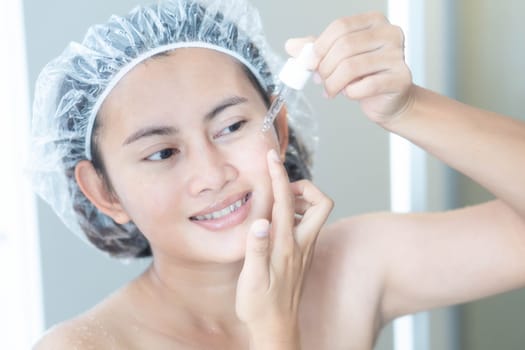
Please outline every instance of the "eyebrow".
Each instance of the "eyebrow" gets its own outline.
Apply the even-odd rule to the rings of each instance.
[[[150,126],[141,129],[135,132],[124,140],[123,145],[127,145],[136,141],[142,138],[154,136],[164,136],[176,134],[179,130],[175,128],[170,126]],[[226,99],[222,101],[217,105],[209,112],[205,114],[204,120],[209,121],[226,109],[230,107],[244,103],[248,101],[247,98],[239,96],[233,96]]]
[[[208,113],[205,116],[205,120],[208,121],[212,119],[226,109],[233,106],[237,105],[242,104],[248,101],[247,98],[239,96],[232,96],[222,101],[216,106]]]
[[[142,138],[154,136],[158,136],[171,135],[175,134],[179,131],[175,128],[167,126],[149,126],[151,127],[146,127],[139,130],[134,133],[125,139],[122,145],[127,145],[136,141]]]

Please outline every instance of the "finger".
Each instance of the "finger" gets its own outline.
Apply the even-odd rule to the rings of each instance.
[[[254,221],[249,230],[246,242],[246,253],[243,268],[241,274],[244,280],[245,286],[249,290],[266,290],[269,286],[270,277],[269,276],[269,240],[268,236],[269,228],[269,222],[263,218],[258,220]]]
[[[294,204],[295,208],[294,217],[294,227],[296,227],[301,221],[305,212],[311,207],[310,203],[306,201],[300,197],[295,197]]]
[[[375,12],[360,14],[355,16],[345,17],[336,20],[330,23],[317,39],[315,43],[315,52],[319,54],[322,58],[326,55],[338,38],[346,34],[360,31],[371,28],[383,23],[388,23],[388,21],[383,14]]]
[[[283,258],[289,256],[292,252],[295,244],[293,235],[294,219],[294,214],[293,195],[290,189],[290,185],[286,171],[275,150],[271,149],[268,153],[267,158],[269,171],[271,179],[274,202],[272,210],[272,229],[273,239],[272,258],[277,257]],[[281,261],[275,261],[278,263]]]
[[[410,71],[407,69],[402,72],[384,72],[380,74],[372,75],[350,84],[344,88],[344,93],[348,98],[356,100],[364,100],[364,99],[382,94],[399,94],[400,91],[405,91],[410,85],[412,80]]]
[[[294,182],[291,187],[294,194],[302,197],[310,206],[304,213],[300,223],[296,228],[296,240],[300,247],[304,247],[311,244],[316,238],[319,232],[326,221],[333,207],[333,201],[323,193],[308,180]]]
[[[362,55],[384,49],[396,48],[403,52],[403,34],[400,28],[386,23],[369,29],[356,32],[347,33],[337,38],[323,57],[318,67],[318,71],[321,78],[325,79],[334,72],[341,62],[351,57]]]
[[[293,38],[289,39],[285,42],[285,49],[286,51],[290,56],[297,57],[301,51],[305,44],[312,42],[316,39],[312,36],[308,36],[308,37],[297,38]]]
[[[295,214],[301,216],[311,207],[311,204],[305,200],[301,197],[296,197],[294,202],[295,208]]]
[[[348,85],[376,74],[388,72],[404,63],[403,58],[403,53],[398,50],[391,49],[387,51],[377,51],[348,58],[339,63],[333,72],[325,79],[325,90],[328,96],[335,96]]]

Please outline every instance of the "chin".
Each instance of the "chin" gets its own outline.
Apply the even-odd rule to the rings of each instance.
[[[208,260],[216,262],[226,264],[243,261],[246,253],[246,236],[245,229],[241,229],[236,232],[232,232],[227,234],[217,235],[214,237],[213,242],[209,242],[206,248],[207,251],[205,253]]]

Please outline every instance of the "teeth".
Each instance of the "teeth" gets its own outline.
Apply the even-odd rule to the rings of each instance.
[[[247,196],[244,198],[239,200],[223,209],[205,215],[197,216],[194,217],[195,220],[208,220],[217,219],[227,215],[233,212],[239,208],[246,202],[247,198]]]

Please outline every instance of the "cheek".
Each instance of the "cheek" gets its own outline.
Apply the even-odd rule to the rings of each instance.
[[[242,152],[237,152],[239,159],[244,164],[248,164],[261,170],[267,171],[267,154],[270,149],[275,149],[279,154],[279,144],[275,133],[273,130],[268,132],[258,132],[254,134],[249,138],[245,139],[241,144],[236,145]]]
[[[278,143],[274,133],[269,132],[255,136],[249,141],[240,146],[241,151],[236,153],[237,155],[236,163],[240,173],[242,174],[244,180],[252,182],[254,187],[260,197],[265,199],[261,202],[266,204],[258,209],[268,212],[271,207],[272,197],[272,188],[271,179],[268,171],[267,158],[267,154],[270,149],[278,150]]]
[[[149,226],[153,223],[162,221],[168,212],[173,217],[175,204],[180,203],[180,192],[179,183],[172,181],[160,185],[161,181],[152,179],[144,179],[138,180],[136,176],[127,176],[121,179],[120,186],[116,190],[122,205],[128,214],[138,227],[145,232],[149,232]]]

